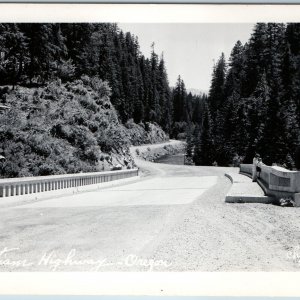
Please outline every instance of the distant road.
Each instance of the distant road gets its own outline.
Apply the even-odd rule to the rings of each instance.
[[[185,166],[150,163],[136,157],[136,161],[144,176],[131,183],[85,193],[40,201],[1,209],[0,214],[1,230],[0,249],[20,248],[7,254],[12,259],[27,259],[34,262],[28,267],[2,266],[0,256],[0,270],[24,270],[49,271],[53,266],[47,257],[58,258],[65,262],[56,267],[60,271],[89,271],[94,266],[91,262],[95,260],[102,261],[99,271],[146,271],[150,267],[145,263],[153,260],[159,264],[153,268],[159,271],[236,271],[241,270],[256,271],[260,270],[265,271],[298,270],[292,261],[287,259],[287,253],[298,240],[300,231],[298,210],[293,208],[283,208],[270,205],[256,204],[228,204],[224,202],[225,196],[231,185],[230,181],[224,176],[225,171],[238,172],[238,168],[226,168]],[[159,145],[132,147],[131,151],[134,156],[138,147],[140,151],[152,147],[161,147],[169,143],[164,143]],[[74,260],[81,260],[81,265],[64,261],[68,255]],[[172,140],[171,144],[181,143]]]

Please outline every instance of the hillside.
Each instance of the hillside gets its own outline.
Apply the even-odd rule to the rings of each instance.
[[[120,123],[117,112],[110,101],[111,92],[107,83],[95,77],[91,78],[84,76],[79,80],[69,83],[62,84],[60,80],[52,81],[44,87],[35,88],[17,87],[13,90],[11,86],[2,87],[0,94],[1,99],[0,103],[11,108],[1,114],[0,125],[0,155],[5,156],[5,161],[0,164],[0,173],[2,177],[33,176],[110,170],[116,168],[133,168],[135,164],[129,152],[129,145],[134,144],[161,142],[169,138],[156,124],[147,123],[138,125],[131,121],[126,123],[126,127]]]
[[[169,137],[183,140],[201,123],[203,107],[207,97],[188,94],[183,79],[179,76],[174,90],[170,88],[163,54],[158,56],[152,44],[149,59],[140,51],[138,38],[129,32],[123,32],[115,23],[0,23],[0,104],[12,107],[0,118],[0,154],[6,158],[5,162],[0,164],[0,176],[25,176],[108,170],[123,167],[132,168],[134,164],[128,152],[129,145],[151,144],[165,141]]]

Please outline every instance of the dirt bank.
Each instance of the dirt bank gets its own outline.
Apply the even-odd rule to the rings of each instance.
[[[149,145],[145,145],[138,147],[133,147],[134,151],[133,155],[138,159],[142,159],[144,160],[153,162],[159,158],[168,155],[172,155],[184,152],[185,150],[185,143],[180,141],[173,141],[171,140],[169,144],[165,144]]]

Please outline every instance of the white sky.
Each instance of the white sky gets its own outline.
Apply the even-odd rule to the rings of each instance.
[[[220,24],[216,23],[208,24],[199,23],[186,24],[182,23],[170,24],[146,23],[118,23],[119,27],[124,31],[128,31],[137,36],[138,36],[141,52],[148,58],[150,54],[152,41],[155,43],[155,52],[160,55],[163,51],[170,85],[174,87],[178,74],[182,76],[187,88],[194,88],[206,91],[209,89],[214,60],[218,59],[223,51],[227,60],[236,41],[239,40],[243,43],[247,42],[251,34],[254,24],[242,23],[228,23]]]

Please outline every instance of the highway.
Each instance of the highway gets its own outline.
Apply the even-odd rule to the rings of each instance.
[[[300,234],[297,209],[260,204],[228,204],[223,201],[232,183],[224,176],[225,171],[238,172],[237,168],[181,166],[148,162],[136,157],[136,162],[141,171],[141,177],[129,183],[94,191],[28,203],[17,203],[13,206],[0,208],[0,271],[7,271],[283,271],[298,270],[299,265],[287,257],[293,246],[297,246]],[[141,152],[148,147],[162,147],[162,145],[132,147],[131,151],[134,156],[138,147]],[[180,143],[175,140],[169,143]]]

